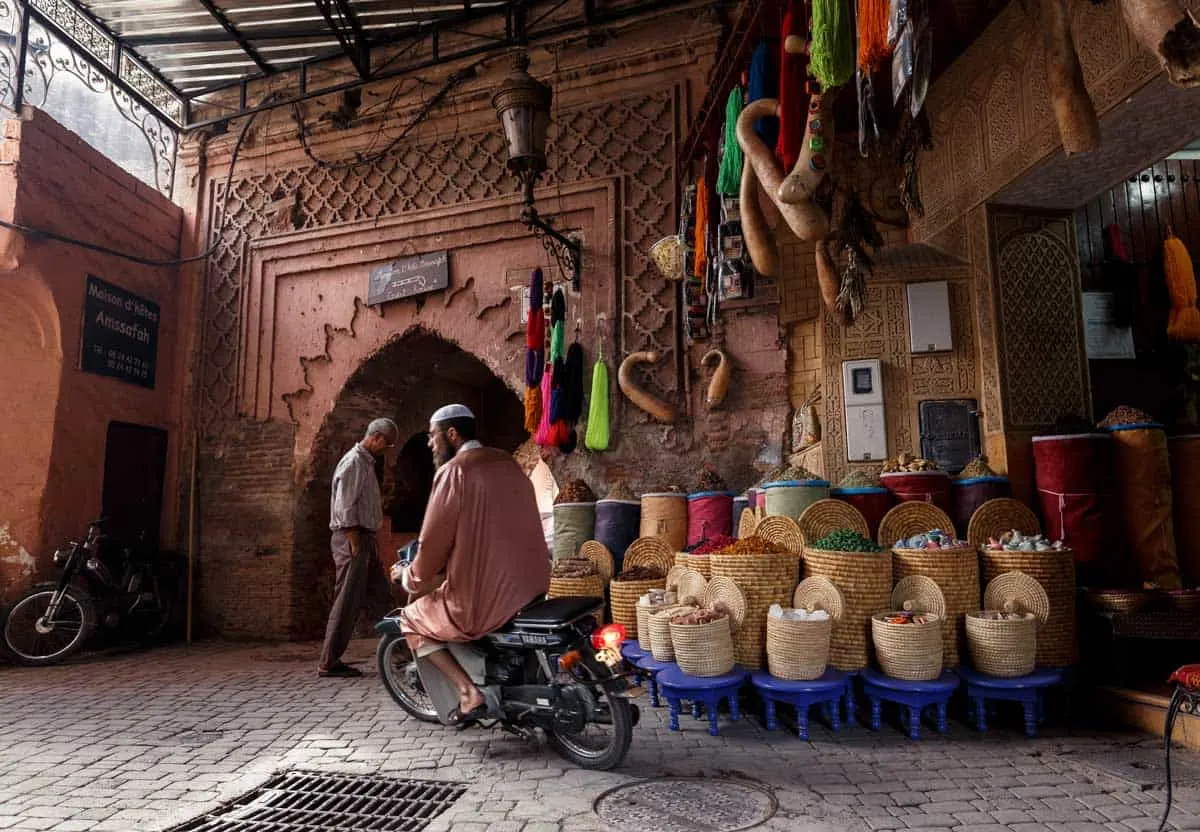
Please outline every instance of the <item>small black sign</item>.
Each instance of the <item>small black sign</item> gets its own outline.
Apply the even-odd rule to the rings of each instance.
[[[157,304],[89,274],[87,279],[82,332],[80,366],[83,371],[118,379],[153,389],[155,384],[157,345],[160,311]]]
[[[981,452],[977,401],[972,399],[957,399],[953,400],[928,400],[919,402],[919,414],[922,456],[937,463],[940,469],[952,475],[958,473]]]
[[[370,274],[367,304],[372,305],[407,298],[447,288],[449,281],[447,251],[437,251],[401,259],[372,270]]]

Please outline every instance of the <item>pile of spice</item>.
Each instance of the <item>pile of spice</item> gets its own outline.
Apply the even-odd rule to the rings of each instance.
[[[935,529],[926,533],[899,540],[895,544],[897,548],[914,550],[923,549],[932,550],[939,549],[960,548],[970,545],[966,542],[958,539],[952,534],[939,529]]]
[[[636,500],[636,496],[626,482],[622,480],[618,480],[611,485],[606,498],[611,500],[632,501]]]
[[[597,500],[594,493],[583,479],[574,479],[563,486],[555,500],[555,504],[574,503],[593,503]]]
[[[591,560],[584,558],[567,558],[553,562],[552,567],[552,577],[559,578],[581,578],[594,576],[599,574],[596,564]]]
[[[756,536],[751,536],[736,541],[720,549],[714,550],[708,554],[788,554],[787,549],[772,542]]]
[[[1063,540],[1051,542],[1041,535],[1028,536],[1015,529],[1001,535],[999,539],[989,538],[987,549],[994,551],[1015,551],[1036,552],[1059,551],[1064,549]]]
[[[696,546],[687,550],[689,554],[701,555],[705,555],[721,551],[727,547],[737,543],[737,538],[725,536],[716,536],[705,540]]]
[[[989,466],[983,457],[977,457],[969,462],[957,476],[958,479],[969,479],[998,476],[996,472]]]
[[[795,464],[790,464],[776,469],[770,473],[764,481],[765,482],[804,481],[821,479],[818,476],[801,465]]]
[[[626,569],[612,579],[617,582],[652,580],[656,580],[665,579],[666,575],[664,571],[658,568],[650,566],[639,566]]]
[[[695,492],[723,492],[727,490],[727,486],[725,482],[715,470],[709,466],[705,466],[698,476],[696,483]]]
[[[810,544],[810,548],[822,550],[870,553],[877,553],[883,550],[876,543],[858,532],[848,529],[840,529],[831,532]]]
[[[1115,408],[1107,414],[1105,418],[1099,423],[1099,427],[1111,427],[1124,425],[1154,423],[1154,419],[1151,415],[1136,408],[1122,405]]]
[[[882,473],[908,473],[939,470],[937,465],[934,461],[919,457],[907,452],[903,452],[896,457],[886,460],[882,468]]]
[[[927,624],[938,620],[936,616],[929,614],[904,611],[886,613],[879,619],[889,624]]]
[[[697,610],[676,616],[671,619],[671,624],[686,625],[693,625],[708,624],[728,616],[725,612],[715,609],[697,609]]]
[[[839,483],[838,487],[843,489],[854,488],[871,488],[880,486],[880,482],[878,472],[863,470],[858,470],[850,473]]]

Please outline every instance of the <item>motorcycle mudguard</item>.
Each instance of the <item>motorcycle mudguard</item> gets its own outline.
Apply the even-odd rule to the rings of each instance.
[[[382,635],[397,635],[401,634],[401,625],[398,617],[386,617],[377,622],[374,627],[375,631]]]

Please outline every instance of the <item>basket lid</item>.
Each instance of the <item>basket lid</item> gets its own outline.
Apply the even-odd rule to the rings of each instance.
[[[934,580],[926,576],[910,575],[900,580],[896,585],[891,596],[892,609],[933,614],[939,619],[945,619],[945,599],[942,590]]]
[[[1038,535],[1042,533],[1041,525],[1035,513],[1021,501],[1012,498],[1003,497],[987,500],[975,510],[969,521],[966,539],[974,546],[986,545],[991,538],[998,538],[1004,533],[1015,529],[1026,535]]]
[[[741,513],[737,533],[740,540],[751,536],[755,534],[759,520],[755,511],[749,508],[744,508]]]
[[[744,593],[732,579],[723,577],[716,577],[707,583],[701,602],[703,607],[710,608],[721,606],[728,612],[730,617],[731,629],[735,630],[740,629],[746,614],[746,599]]]
[[[675,565],[667,572],[665,588],[668,590],[677,591],[680,579],[685,571],[687,571],[687,567],[682,565]]]
[[[848,529],[858,532],[865,537],[869,537],[870,529],[864,516],[856,507],[842,500],[827,498],[811,503],[801,514],[798,523],[804,540],[818,540],[835,530]]]
[[[877,542],[886,548],[891,548],[899,540],[938,529],[948,532],[951,536],[957,538],[957,532],[951,519],[942,509],[932,503],[912,501],[900,503],[888,511],[880,522]]]
[[[612,579],[614,572],[614,559],[608,548],[602,543],[596,540],[589,540],[582,544],[579,551],[579,556],[588,559],[596,565],[598,572],[606,583]]]
[[[842,595],[838,587],[828,578],[821,576],[811,576],[800,582],[793,594],[792,603],[794,608],[812,610],[822,609],[826,611],[834,622],[840,621],[844,612],[844,605]]]
[[[984,596],[984,609],[1014,612],[1028,612],[1034,614],[1040,623],[1045,623],[1049,616],[1050,604],[1046,591],[1037,580],[1024,572],[1010,571],[997,576],[987,585]]]
[[[640,566],[654,567],[660,569],[664,575],[669,572],[674,563],[674,553],[671,546],[665,539],[658,537],[642,537],[635,540],[627,549],[623,561],[623,569]]]
[[[805,543],[805,538],[797,521],[787,516],[772,515],[764,518],[757,524],[754,534],[761,538],[784,548],[791,553],[799,553],[803,551]]]
[[[707,587],[708,581],[700,572],[691,569],[685,568],[677,580],[677,597],[682,604],[699,604]]]

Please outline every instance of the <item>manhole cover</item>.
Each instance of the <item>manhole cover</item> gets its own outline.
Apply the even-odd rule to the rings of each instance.
[[[770,819],[776,812],[778,804],[773,794],[766,789],[753,784],[706,778],[665,778],[638,782],[608,791],[596,800],[595,811],[600,818],[614,827],[642,832],[735,832],[752,828]]]
[[[170,832],[303,832],[307,830],[334,829],[344,832],[419,832],[461,797],[467,788],[460,783],[295,772],[278,776],[222,809],[173,828]]]

